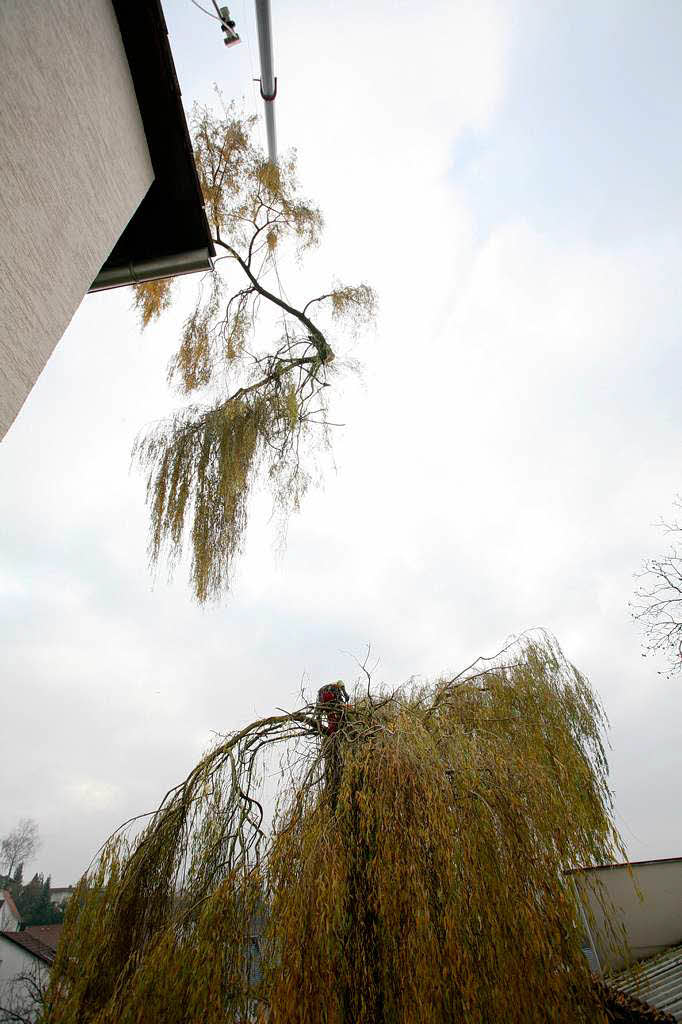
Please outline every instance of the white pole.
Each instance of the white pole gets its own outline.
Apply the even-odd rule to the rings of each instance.
[[[277,90],[277,81],[274,75],[270,0],[255,0],[260,58],[261,80],[261,95],[264,101],[269,161],[277,164],[277,150],[274,106],[274,102]]]

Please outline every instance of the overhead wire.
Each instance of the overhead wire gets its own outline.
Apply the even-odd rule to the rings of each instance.
[[[253,54],[251,44],[251,33],[246,8],[246,0],[241,0],[243,32],[243,35],[246,40],[249,63],[252,107],[252,110],[257,119],[260,141],[261,145],[265,148],[264,119],[255,86],[256,81],[260,81],[254,70]]]
[[[204,13],[215,20],[222,21],[222,19],[218,15],[214,14],[207,10],[200,4],[195,0],[190,0],[194,5]]]
[[[260,82],[260,77],[255,74],[253,55],[251,44],[251,33],[249,29],[249,22],[245,0],[241,0],[242,17],[240,23],[242,34],[246,41],[247,47],[251,86],[250,90],[251,110],[257,117],[259,140],[262,147],[266,149],[265,136],[265,127],[264,120],[256,92],[255,86],[256,82]],[[217,0],[212,0],[213,5],[216,12],[215,14],[205,8],[196,0],[191,0],[192,4],[209,17],[222,23],[223,19]]]
[[[251,109],[256,116],[261,146],[265,149],[265,123],[255,86],[260,79],[255,75],[250,27],[246,6],[246,0],[241,0],[241,6],[242,16],[240,24],[241,33],[246,42],[250,74],[251,90]],[[280,298],[288,302],[288,297],[282,284],[276,257],[273,252],[271,259],[277,283],[277,288]],[[196,0],[190,0],[194,5],[205,14],[215,20],[222,22],[222,17],[216,0],[211,0],[217,13],[213,14],[205,8]]]

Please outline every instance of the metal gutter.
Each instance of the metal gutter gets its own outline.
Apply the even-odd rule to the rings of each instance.
[[[603,864],[591,866],[568,869],[563,873],[568,874],[573,874],[584,873],[601,870],[612,870],[618,868],[630,868],[679,862],[682,862],[682,857],[665,858],[617,863]]]
[[[274,103],[277,93],[277,80],[274,74],[274,70],[270,0],[255,0],[256,15],[258,34],[261,72],[260,85],[261,96],[264,101],[269,160],[273,163],[277,163],[277,151]]]
[[[160,0],[112,0],[134,88],[154,174],[152,183],[101,267],[88,291],[96,291],[174,275],[210,269],[210,257],[215,255],[171,49],[168,31]]]
[[[213,262],[208,248],[204,248],[152,259],[139,261],[101,270],[87,291],[93,292],[175,276],[213,269]]]

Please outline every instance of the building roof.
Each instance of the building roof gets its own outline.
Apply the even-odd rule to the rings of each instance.
[[[610,985],[624,993],[634,996],[669,1014],[677,1021],[682,1021],[682,944],[671,948],[662,953],[643,961],[609,978]]]
[[[49,965],[53,963],[55,959],[57,946],[62,928],[61,924],[33,926],[19,932],[1,931],[0,937],[7,940],[24,949],[38,959]]]
[[[603,981],[595,979],[594,983],[599,999],[609,1021],[613,1024],[675,1024],[675,1018],[667,1012],[653,1006],[632,995],[619,991]]]
[[[112,0],[132,78],[154,172],[154,180],[146,195],[105,262],[90,290],[130,283],[136,279],[165,276],[183,271],[178,269],[169,270],[166,274],[138,272],[135,267],[145,263],[178,268],[184,265],[187,272],[210,267],[210,259],[215,253],[209,230],[175,68],[160,0]]]
[[[612,863],[583,867],[578,867],[566,870],[564,873],[569,875],[579,873],[601,870],[607,870],[621,868],[629,869],[635,867],[651,866],[682,861],[682,857],[671,857],[658,859],[638,861]]]
[[[30,926],[24,929],[24,934],[28,933],[39,940],[54,951],[56,951],[58,943],[62,933],[63,928],[63,924],[59,923],[55,924]]]

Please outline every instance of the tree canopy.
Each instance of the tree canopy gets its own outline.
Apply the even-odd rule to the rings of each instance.
[[[47,999],[49,1024],[161,1024],[208,1024],[261,1019],[277,1024],[371,1024],[522,1022],[606,1022],[603,1000],[581,951],[581,926],[575,898],[564,872],[570,867],[607,862],[624,853],[612,818],[600,705],[585,677],[566,660],[552,638],[542,636],[512,644],[494,659],[479,659],[455,676],[391,689],[376,687],[369,674],[348,704],[334,708],[335,728],[325,727],[325,706],[313,703],[262,719],[218,740],[183,782],[172,788],[136,838],[122,830],[112,837],[71,900]],[[280,752],[280,789],[272,824],[266,828],[258,773],[272,764],[271,750]],[[260,962],[254,963],[254,942],[260,943]]]
[[[150,555],[154,564],[165,550],[173,566],[189,542],[193,591],[200,603],[217,596],[229,585],[247,525],[250,493],[258,476],[268,482],[277,512],[285,515],[297,507],[311,479],[312,450],[329,441],[326,393],[344,362],[336,352],[374,318],[375,294],[367,284],[334,283],[300,302],[287,298],[279,270],[299,265],[306,252],[318,244],[324,222],[318,207],[300,194],[294,154],[273,166],[252,140],[254,118],[240,117],[232,106],[220,116],[198,106],[191,117],[194,152],[213,240],[219,253],[214,271],[203,278],[197,301],[184,323],[179,347],[169,367],[169,379],[183,395],[201,395],[202,402],[185,406],[138,441],[134,455],[148,473],[148,502],[151,516]],[[137,285],[136,304],[144,326],[170,306],[172,280]]]
[[[16,905],[21,915],[23,924],[27,926],[55,924],[63,922],[64,916],[63,907],[53,904],[51,900],[51,877],[44,878],[43,873],[36,873],[27,885],[18,885],[13,889]]]

